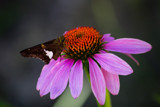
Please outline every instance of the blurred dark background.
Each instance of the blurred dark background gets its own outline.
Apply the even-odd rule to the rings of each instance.
[[[63,96],[64,92],[57,100],[50,100],[48,95],[41,98],[38,91],[36,89],[36,83],[44,63],[39,60],[28,58],[24,58],[18,53],[23,49],[54,39],[62,35],[66,31],[79,26],[92,26],[101,32],[101,34],[110,33],[116,38],[129,37],[142,39],[152,44],[153,48],[151,51],[142,55],[133,55],[140,61],[140,66],[138,66],[129,58],[123,55],[117,54],[129,63],[134,70],[134,73],[128,76],[120,76],[121,84],[120,93],[116,96],[112,96],[112,107],[160,107],[160,58],[159,54],[160,38],[160,0],[0,0],[0,45],[1,49],[0,54],[0,107],[50,107],[57,102],[65,103],[65,100],[58,100]],[[96,107],[96,101],[93,95],[89,91],[86,95],[86,100],[82,105],[85,107],[91,106]],[[70,97],[70,92],[68,92],[68,93]]]

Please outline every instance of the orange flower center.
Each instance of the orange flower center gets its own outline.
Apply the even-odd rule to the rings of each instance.
[[[63,52],[66,53],[66,56],[74,59],[87,59],[87,58],[92,56],[93,54],[97,53],[102,49],[102,45],[101,41],[102,35],[98,34],[100,33],[96,31],[97,30],[91,27],[79,27],[77,28],[76,28],[66,32],[64,35],[65,39],[64,44],[65,42],[65,44],[64,48],[65,47]]]

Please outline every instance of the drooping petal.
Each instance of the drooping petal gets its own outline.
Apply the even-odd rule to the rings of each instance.
[[[69,85],[71,93],[73,97],[73,98],[77,98],[80,94],[82,90],[83,84],[83,69],[82,60],[78,60],[74,65],[71,70],[69,80]]]
[[[133,71],[132,69],[127,62],[126,62],[117,56],[113,54],[109,53],[103,53],[99,54],[96,54],[94,55],[94,59],[99,63],[102,68],[109,72],[113,74],[122,75],[128,75],[132,73]]]
[[[139,66],[140,65],[138,61],[139,60],[137,60],[130,54],[124,54],[129,57]]]
[[[40,94],[41,96],[45,95],[50,92],[52,81],[52,80],[58,71],[62,70],[62,69],[65,65],[66,64],[66,60],[62,60],[64,61],[60,61],[55,64],[53,68],[52,66],[52,70],[51,68],[50,70],[44,78],[42,82],[41,80]]]
[[[105,47],[103,48],[109,51],[112,51],[124,53],[131,54],[139,54],[147,52],[151,50],[152,46],[148,43],[144,41],[138,39],[126,38],[120,38],[122,39],[118,39],[110,42],[104,45]]]
[[[109,91],[112,95],[118,95],[120,88],[119,76],[117,74],[113,74],[108,72],[102,68],[101,69],[105,79],[106,86]]]
[[[58,60],[51,59],[51,62],[50,60],[49,64],[44,65],[44,68],[43,66],[42,71],[38,80],[36,88],[37,90],[41,90],[40,89],[44,80],[46,76],[54,66],[55,65],[59,62],[60,58],[56,59]]]
[[[61,69],[57,71],[55,75],[52,79],[51,84],[50,94],[50,98],[53,99],[57,98],[58,96],[62,94],[62,93],[65,89],[67,85],[68,81],[71,68],[74,62],[74,60],[72,59],[66,59],[65,61],[65,65],[61,67]]]
[[[108,34],[104,34],[102,38],[103,42],[109,42],[114,40],[115,38],[110,36],[112,35],[109,33]]]
[[[91,88],[96,98],[99,103],[99,104],[103,105],[105,103],[106,89],[105,82],[102,72],[96,62],[94,61],[90,58],[88,58],[89,64],[90,79],[91,83]]]

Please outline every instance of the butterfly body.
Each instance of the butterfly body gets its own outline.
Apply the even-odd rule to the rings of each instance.
[[[64,40],[66,39],[62,36],[56,39],[54,39],[50,41],[34,46],[21,51],[22,52],[20,52],[22,56],[27,57],[29,57],[38,58],[42,60],[46,63],[48,64],[49,62],[52,58],[56,60],[57,60],[57,59],[61,54],[62,50],[63,52],[64,44]]]

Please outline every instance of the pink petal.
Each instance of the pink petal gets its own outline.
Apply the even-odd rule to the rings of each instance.
[[[96,54],[94,55],[94,59],[99,63],[102,68],[111,73],[119,75],[128,75],[132,73],[133,73],[133,71],[131,67],[123,60],[117,56],[113,54],[109,53],[102,53],[100,54]]]
[[[103,42],[109,42],[114,40],[116,38],[112,37],[111,36],[110,32],[109,34],[104,34],[102,38]]]
[[[64,35],[69,31],[66,31],[62,34]]]
[[[64,65],[62,65],[60,70],[57,71],[55,75],[52,79],[51,84],[50,94],[50,98],[53,99],[57,98],[58,96],[62,94],[62,93],[65,89],[67,85],[68,81],[71,68],[74,62],[74,60],[72,59],[66,59]]]
[[[106,51],[102,50],[100,50],[99,53],[108,53]]]
[[[147,52],[151,50],[152,46],[148,43],[144,41],[138,39],[126,38],[120,38],[122,39],[118,39],[110,42],[104,45],[106,46],[103,48],[109,51],[112,51],[124,53],[131,54],[139,54]]]
[[[73,97],[73,98],[77,98],[80,94],[82,90],[83,84],[83,69],[82,60],[78,60],[74,65],[71,70],[69,80],[69,85],[71,93]]]
[[[137,60],[130,54],[124,54],[129,57],[135,62],[137,62],[135,63],[139,66],[140,65],[138,61],[139,60]]]
[[[40,95],[42,96],[45,95],[50,92],[52,81],[54,77],[58,71],[62,70],[67,60],[63,60],[63,61],[60,62],[60,61],[54,65],[55,66],[51,68],[53,69],[50,69],[49,73],[44,77],[43,81],[41,81]]]
[[[102,72],[96,62],[94,61],[90,58],[88,58],[89,64],[90,79],[91,83],[91,87],[94,94],[96,98],[99,103],[99,104],[104,105],[105,102],[106,90],[105,82]]]
[[[112,74],[106,71],[102,68],[103,69],[101,69],[105,79],[106,86],[109,91],[112,95],[118,95],[120,88],[119,76],[116,74]]]
[[[43,66],[42,71],[38,80],[36,88],[37,90],[41,90],[40,89],[44,80],[46,76],[54,66],[55,65],[59,62],[60,58],[56,59],[58,60],[50,59],[52,60],[48,63],[50,64],[44,65],[44,68]]]

